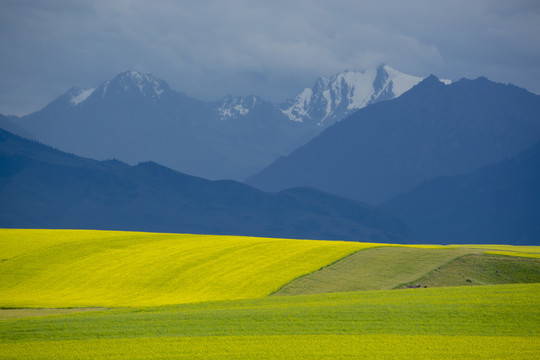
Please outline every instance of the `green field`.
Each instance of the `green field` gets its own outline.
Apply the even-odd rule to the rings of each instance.
[[[434,248],[407,246],[386,246],[371,248],[357,252],[338,261],[319,271],[306,275],[294,280],[283,287],[273,295],[288,295],[311,294],[330,292],[342,292],[362,290],[376,290],[411,287],[430,287],[487,285],[520,283],[540,283],[540,259],[534,258],[532,253],[525,253],[525,257],[517,256],[515,251],[510,253],[514,256],[495,255],[490,251],[479,253],[477,249],[440,247]]]
[[[204,358],[227,359],[254,358],[293,358],[438,359],[536,359],[540,348],[540,284],[520,285],[511,285],[372,291],[302,296],[278,297],[157,307],[131,308],[71,315],[63,315],[2,321],[0,329],[0,358],[42,359],[53,358],[96,358],[119,359],[166,358]]]
[[[304,276],[288,284],[279,290],[275,295],[287,295],[310,294],[329,292],[341,292],[361,290],[372,290],[391,289],[401,284],[418,278],[458,257],[469,253],[469,250],[462,249],[427,248],[407,247],[380,247],[364,251],[359,251],[315,273]]]
[[[534,258],[540,247],[490,246],[399,246],[376,244],[216,236],[49,230],[0,230],[0,355],[0,359],[315,359],[536,359],[540,351],[540,260]],[[533,283],[448,287],[464,280],[457,275],[471,277],[469,285],[502,282],[529,282]],[[384,290],[419,282],[429,288]],[[492,251],[510,253],[515,256],[485,255]],[[80,306],[103,307],[90,309],[74,308]]]

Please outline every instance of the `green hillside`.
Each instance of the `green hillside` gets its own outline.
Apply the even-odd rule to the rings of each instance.
[[[416,279],[436,268],[458,257],[470,252],[470,250],[462,249],[434,248],[408,247],[380,247],[357,252],[319,271],[297,279],[288,284],[279,290],[275,295],[312,294],[330,292],[341,292],[361,290],[370,290],[391,289],[402,283]]]
[[[430,272],[426,275],[407,284],[403,284],[403,287],[410,286],[428,287],[451,286],[486,285],[521,283],[540,283],[540,259],[535,258],[487,254],[469,254],[453,260],[447,264]]]
[[[398,287],[418,286],[429,287],[502,284],[519,283],[540,283],[540,259],[534,257],[538,251],[537,247],[512,247],[505,246],[505,252],[495,247],[495,252],[518,255],[514,256],[491,255],[494,249],[489,246],[481,249],[460,247],[398,246],[374,247],[357,252],[325,268],[294,280],[280,289],[275,295],[317,294],[317,293],[391,289]]]

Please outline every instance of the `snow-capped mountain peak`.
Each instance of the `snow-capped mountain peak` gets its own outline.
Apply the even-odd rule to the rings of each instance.
[[[237,97],[229,95],[222,99],[218,108],[217,109],[218,115],[220,120],[224,120],[238,117],[247,115],[254,107],[256,103],[261,101],[258,97],[254,96],[241,97]]]
[[[281,105],[280,108],[283,114],[293,121],[314,121],[320,126],[328,126],[356,110],[378,101],[391,99],[399,96],[420,82],[423,78],[402,73],[386,65],[382,65],[377,68],[370,69],[363,71],[346,71],[335,74],[328,78],[320,77],[311,89],[307,88],[294,98]]]
[[[139,95],[156,99],[160,98],[164,92],[170,91],[168,84],[164,81],[157,78],[151,74],[145,74],[131,70],[118,74],[113,80],[105,82],[100,87],[101,96],[104,97],[110,94],[126,93],[130,94]]]

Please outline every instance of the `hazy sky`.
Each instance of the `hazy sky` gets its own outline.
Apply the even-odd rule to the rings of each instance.
[[[432,73],[442,78],[456,79],[485,76],[494,81],[513,83],[540,94],[540,0],[404,0],[367,1],[351,0],[275,1],[221,0],[214,1],[132,0],[0,0],[0,113],[21,115],[37,110],[73,86],[94,87],[123,71],[132,69],[153,74],[167,81],[172,88],[205,100],[216,100],[228,94],[243,95],[255,94],[272,101],[280,101],[295,95],[305,87],[310,87],[318,76],[327,76],[343,70],[361,70],[385,63],[403,72],[424,77]]]

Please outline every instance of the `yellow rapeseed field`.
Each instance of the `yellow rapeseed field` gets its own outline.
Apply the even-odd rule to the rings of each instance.
[[[247,336],[175,337],[121,339],[106,339],[20,342],[7,344],[4,349],[0,348],[0,356],[5,355],[21,359],[93,359],[128,360],[157,358],[162,359],[309,359],[358,359],[381,360],[400,359],[404,360],[433,359],[468,359],[488,360],[513,358],[523,360],[538,360],[539,343],[529,337],[517,336],[458,336],[369,334],[371,335],[303,335]]]
[[[201,235],[162,234],[104,231],[41,230],[0,230],[0,308],[36,307],[42,309],[4,309],[0,321],[0,359],[219,359],[523,359],[537,359],[540,348],[539,284],[523,284],[426,288],[350,292],[359,282],[385,289],[381,280],[405,281],[398,276],[413,280],[425,272],[457,276],[463,283],[468,275],[474,282],[487,276],[531,280],[538,273],[537,260],[502,257],[504,262],[482,254],[488,252],[537,257],[540,247],[520,247],[501,245],[469,245],[459,246],[379,244]],[[296,279],[318,278],[324,290],[349,292],[295,296],[266,297]],[[474,257],[484,272],[464,275],[462,265],[456,273],[450,265]],[[83,309],[52,309],[59,307],[91,307]],[[298,293],[305,294],[307,289],[301,285]]]
[[[486,254],[501,255],[519,257],[526,257],[540,259],[540,253],[538,252],[535,253],[529,252],[509,251],[487,251],[485,252]]]
[[[378,245],[363,243],[221,236],[141,233],[131,232],[50,230],[5,230],[0,230],[0,306],[8,307],[149,306],[217,300],[252,298],[267,296],[295,278],[317,270],[356,251]]]

